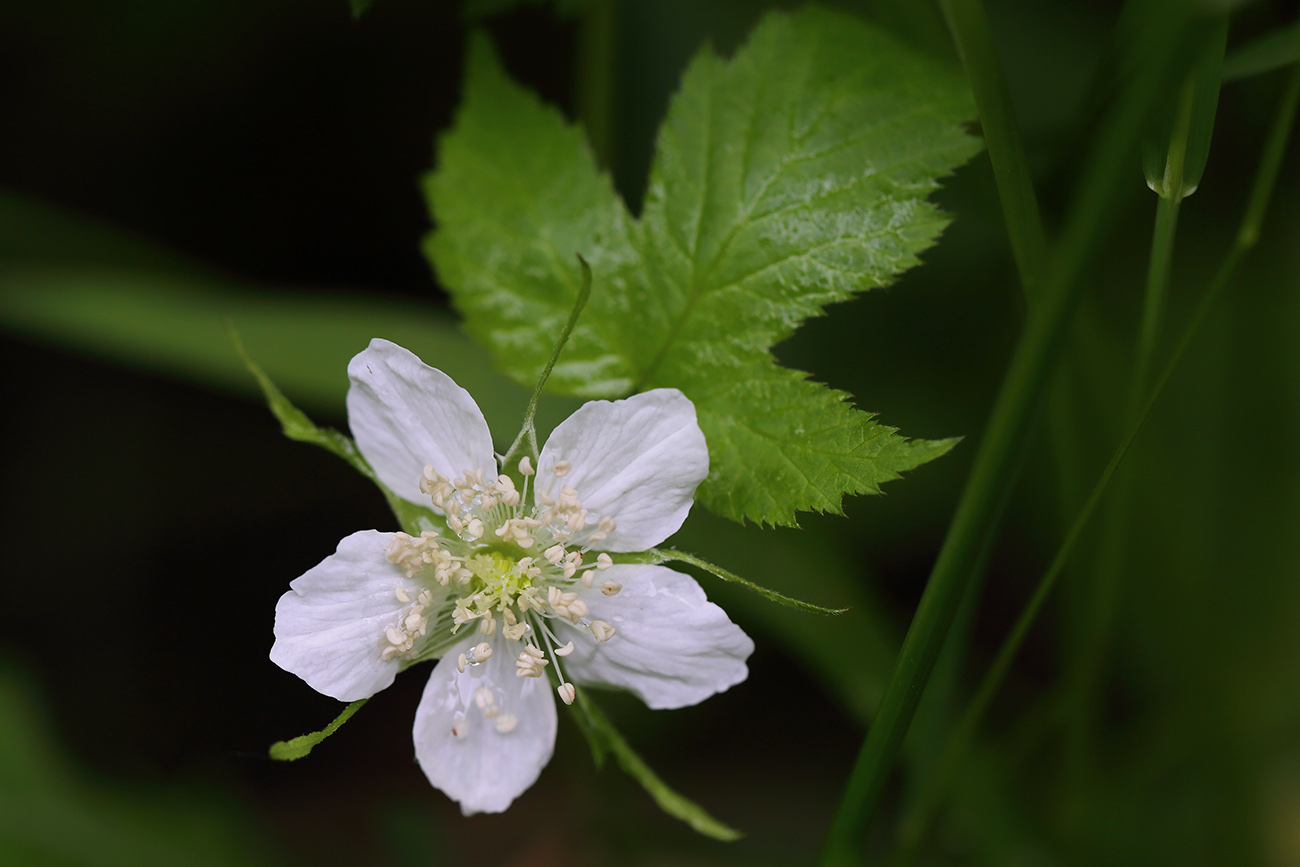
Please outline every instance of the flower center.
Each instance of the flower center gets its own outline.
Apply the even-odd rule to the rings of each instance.
[[[400,532],[394,535],[385,555],[419,586],[414,593],[404,585],[395,591],[404,608],[384,632],[381,652],[385,660],[401,656],[406,664],[442,655],[460,639],[460,630],[473,622],[481,635],[491,638],[499,633],[508,641],[522,644],[516,658],[516,676],[541,677],[553,661],[560,697],[571,704],[576,689],[562,677],[559,659],[574,651],[574,641],[560,643],[552,624],[558,619],[585,630],[599,643],[614,637],[614,627],[602,620],[588,619],[589,607],[580,597],[594,586],[595,575],[613,565],[606,552],[590,559],[592,548],[616,528],[612,518],[589,515],[575,489],[565,484],[556,499],[540,494],[530,498],[531,462],[525,457],[518,466],[525,483],[521,492],[506,474],[489,483],[478,468],[452,481],[426,465],[419,486],[446,518],[449,535],[428,529],[416,537]],[[484,640],[456,659],[459,670],[482,664],[493,654],[492,644]],[[622,585],[608,580],[598,588],[608,597],[618,593]],[[570,466],[561,460],[552,467],[556,477],[566,476]]]

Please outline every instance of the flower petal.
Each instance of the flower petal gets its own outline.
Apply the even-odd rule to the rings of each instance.
[[[573,637],[576,649],[563,662],[564,671],[572,680],[627,689],[641,698],[650,708],[663,709],[693,705],[746,679],[746,660],[755,647],[751,639],[715,604],[708,602],[704,591],[693,578],[665,567],[644,565],[617,565],[597,574],[593,588],[581,596],[589,609],[588,620],[604,620],[616,629],[614,637],[597,644],[589,631],[557,619],[562,641]],[[603,582],[621,582],[622,588],[615,596],[605,596],[600,589]]]
[[[677,389],[657,389],[617,401],[594,401],[586,403],[551,433],[538,460],[537,490],[555,498],[564,484],[573,487],[587,512],[589,525],[606,516],[615,520],[617,528],[598,544],[599,549],[615,552],[641,551],[660,543],[678,530],[689,512],[696,487],[708,474],[708,449],[692,403]],[[571,471],[557,479],[553,467],[562,460],[571,463]]]
[[[351,383],[346,402],[351,430],[359,449],[382,482],[400,498],[431,508],[430,498],[418,489],[424,465],[431,465],[448,479],[462,478],[467,471],[482,470],[487,477],[495,478],[496,464],[490,433],[485,419],[471,396],[447,375],[427,365],[409,351],[387,340],[373,339],[368,347],[352,359],[347,370]]]
[[[417,760],[431,783],[460,804],[464,814],[503,811],[534,782],[553,755],[558,716],[547,677],[516,677],[514,660],[524,645],[506,640],[499,632],[489,641],[494,653],[487,661],[458,672],[457,657],[484,638],[476,633],[454,647],[440,660],[431,675],[416,711],[413,733]]]
[[[382,652],[387,646],[384,629],[394,624],[405,605],[395,594],[400,586],[414,599],[422,586],[385,558],[385,551],[394,534],[370,530],[351,534],[340,542],[336,552],[289,584],[291,588],[277,602],[271,661],[301,678],[319,692],[345,702],[369,697],[391,684],[400,666],[400,659],[383,659]]]

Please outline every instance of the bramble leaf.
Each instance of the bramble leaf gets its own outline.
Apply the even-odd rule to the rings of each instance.
[[[853,407],[845,396],[778,365],[769,350],[826,305],[890,282],[934,242],[948,219],[927,199],[940,178],[973,154],[978,146],[959,126],[973,111],[963,82],[854,17],[813,7],[794,14],[770,13],[730,61],[704,48],[692,62],[662,126],[642,217],[633,218],[595,163],[581,131],[507,78],[484,38],[471,50],[465,98],[454,129],[440,141],[438,169],[425,182],[437,227],[425,248],[472,334],[491,349],[506,372],[521,382],[534,381],[581,285],[574,253],[589,261],[594,277],[591,300],[549,382],[553,391],[585,397],[616,397],[655,387],[679,387],[695,404],[710,447],[711,473],[697,494],[702,504],[732,519],[793,525],[798,511],[839,511],[844,493],[874,493],[880,484],[948,450],[954,441],[908,441]]]

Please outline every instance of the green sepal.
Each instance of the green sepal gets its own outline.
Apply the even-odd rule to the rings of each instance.
[[[426,530],[446,530],[445,519],[433,512],[398,497],[380,481],[351,438],[333,429],[318,427],[300,410],[289,401],[272,381],[250,357],[232,324],[227,323],[227,331],[240,357],[261,388],[271,411],[280,422],[285,435],[292,440],[318,445],[339,457],[379,487],[403,530],[414,535]]]
[[[848,608],[828,608],[790,597],[746,579],[694,555],[674,549],[652,548],[646,551],[633,554],[616,554],[611,556],[615,563],[658,565],[670,562],[680,562],[689,564],[727,582],[739,584],[769,600],[794,609],[825,615],[837,615],[846,612]]]
[[[654,772],[633,750],[594,703],[588,698],[585,690],[578,690],[576,701],[571,707],[578,725],[589,741],[597,767],[602,767],[605,755],[612,754],[620,768],[639,783],[663,811],[687,824],[700,834],[725,842],[735,841],[743,836],[741,832],[722,823],[708,814],[702,807],[678,793],[661,780]]]
[[[275,743],[269,749],[269,755],[272,759],[280,761],[293,761],[304,757],[310,753],[313,748],[335,732],[370,699],[361,699],[351,703],[328,725],[322,730]]]

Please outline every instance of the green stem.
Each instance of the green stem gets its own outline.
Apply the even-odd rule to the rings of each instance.
[[[1081,628],[1079,652],[1068,681],[1064,699],[1068,729],[1067,754],[1069,776],[1078,782],[1087,772],[1088,743],[1096,722],[1094,700],[1107,659],[1123,577],[1132,503],[1129,483],[1123,473],[1113,490],[1091,575],[1091,585],[1084,608],[1087,614]],[[1163,322],[1184,185],[1184,168],[1192,116],[1196,70],[1190,72],[1184,84],[1167,147],[1163,176],[1154,188],[1158,196],[1137,344],[1122,424],[1124,429],[1134,428],[1149,386],[1150,372]]]
[[[1033,421],[1056,362],[1082,268],[1113,211],[1113,203],[1127,183],[1138,131],[1151,106],[1168,86],[1169,72],[1187,28],[1175,19],[1153,35],[1144,58],[1146,74],[1136,75],[1099,133],[1093,155],[1083,173],[1079,194],[1039,303],[1035,305],[1009,365],[966,486],[898,658],[896,666],[853,769],[822,852],[822,865],[860,864],[858,840],[874,812],[956,610],[973,575],[981,569],[1015,480],[1017,463],[1026,450]]]
[[[1047,245],[1027,157],[1015,118],[1009,90],[998,59],[984,10],[979,0],[941,0],[940,4],[973,91],[987,145],[1012,250],[1026,298],[1030,300],[1043,284],[1047,264]]]
[[[579,24],[576,79],[576,112],[582,121],[598,165],[608,168],[612,157],[614,128],[613,118],[614,70],[614,44],[616,29],[614,0],[592,0],[584,5]]]
[[[1134,421],[1099,478],[1050,565],[1007,638],[945,746],[930,787],[917,800],[918,807],[905,829],[900,864],[912,863],[948,787],[970,747],[979,724],[1007,674],[1024,641],[1061,574],[1115,472],[1182,358],[1229,286],[1239,259],[1253,246],[1277,176],[1300,101],[1300,65],[1295,66],[1270,133],[1236,241],[1208,287],[1153,388],[1134,414]]]

